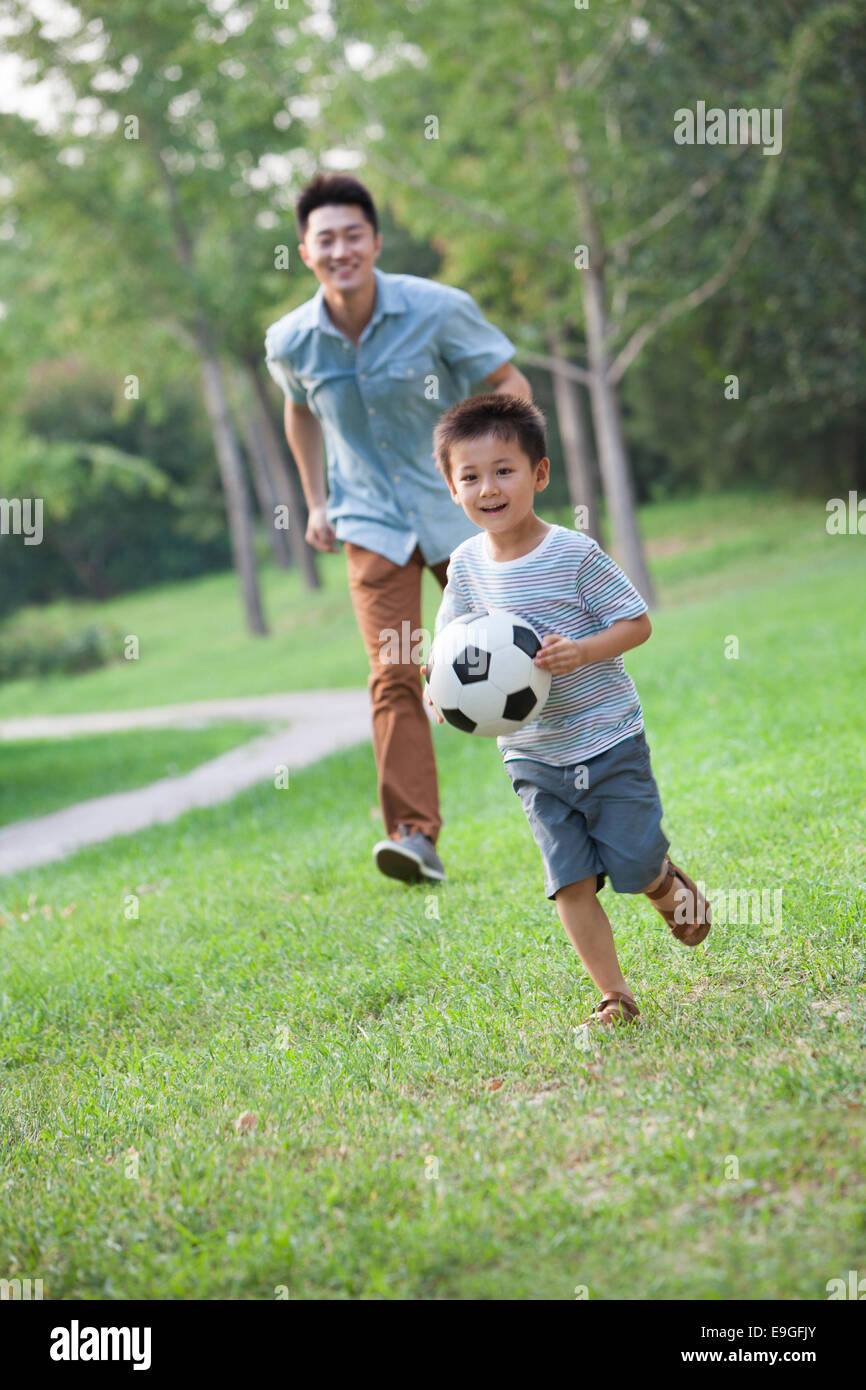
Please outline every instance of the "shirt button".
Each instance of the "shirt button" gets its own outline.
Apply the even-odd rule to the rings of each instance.
[[[409,368],[407,371],[407,376],[411,377],[414,376],[414,369]]]
[[[407,514],[411,517],[414,517],[415,513],[414,510],[410,509]]]
[[[368,413],[371,415],[375,413],[375,408],[371,407],[368,408]]]
[[[388,442],[387,440],[384,440],[380,441],[380,447],[385,448],[390,447],[388,446]]]
[[[395,483],[400,481],[400,477],[399,473],[394,475],[394,479]]]
[[[360,380],[364,381],[365,379],[366,381],[366,374],[361,372],[360,376]]]

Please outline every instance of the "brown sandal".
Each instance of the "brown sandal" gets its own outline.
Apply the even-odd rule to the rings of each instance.
[[[674,879],[679,879],[690,896],[686,901],[686,921],[677,920],[677,913],[681,914],[682,902],[678,903],[674,908],[663,911],[657,908],[667,923],[673,936],[679,941],[689,946],[697,946],[706,938],[712,923],[710,907],[692,879],[674,864],[668,855],[665,877],[657,889],[645,895],[654,901],[662,898],[669,892]]]
[[[594,1011],[578,1028],[601,1024],[606,1026],[632,1024],[638,1017],[641,1011],[631,997],[620,992],[609,991],[604,996]],[[602,1016],[607,1007],[613,1011],[607,1019]]]

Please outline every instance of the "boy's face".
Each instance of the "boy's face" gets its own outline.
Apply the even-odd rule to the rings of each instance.
[[[310,213],[304,239],[299,245],[300,256],[326,290],[344,294],[358,290],[371,279],[375,262],[381,249],[381,234],[376,235],[360,206],[334,204],[316,208]]]
[[[461,505],[468,518],[483,529],[499,533],[508,531],[518,525],[532,512],[535,494],[545,488],[549,479],[549,458],[543,457],[535,470],[515,439],[504,441],[491,435],[460,442],[451,448],[451,477],[448,481],[453,500]]]

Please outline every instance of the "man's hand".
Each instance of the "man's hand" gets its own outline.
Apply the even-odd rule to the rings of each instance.
[[[568,639],[562,635],[548,633],[543,637],[541,649],[534,658],[534,664],[548,670],[553,674],[563,674],[572,672],[584,663],[584,659],[581,641]]]
[[[432,708],[437,718],[437,722],[441,724],[445,721],[435,705],[430,694],[429,686],[425,678],[424,685],[424,691],[423,696],[424,702]],[[423,677],[426,673],[426,665],[421,664],[420,670]]]
[[[317,551],[339,553],[340,549],[334,529],[327,518],[327,506],[323,504],[310,508],[305,538],[308,544]]]

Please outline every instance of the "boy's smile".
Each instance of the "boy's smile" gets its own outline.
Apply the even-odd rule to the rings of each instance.
[[[530,541],[534,543],[547,528],[536,517],[533,508],[535,494],[547,486],[549,475],[549,458],[542,458],[535,470],[515,439],[502,440],[492,434],[462,441],[453,445],[451,451],[451,477],[449,484],[453,500],[461,506],[469,519],[489,533],[492,552],[506,558],[505,552]]]

